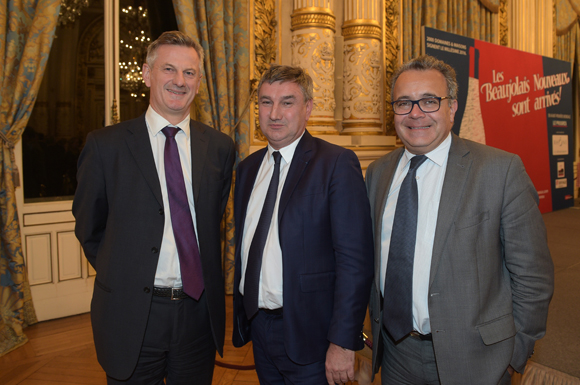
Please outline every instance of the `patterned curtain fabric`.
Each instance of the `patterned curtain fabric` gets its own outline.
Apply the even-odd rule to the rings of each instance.
[[[249,116],[244,110],[250,96],[249,50],[248,27],[248,5],[246,0],[173,0],[174,6],[179,28],[183,32],[197,39],[205,50],[204,75],[199,93],[195,99],[195,115],[197,120],[209,125],[231,136],[236,142],[238,156],[236,164],[249,153]],[[224,273],[226,285],[226,293],[233,294],[234,250],[233,188],[226,211],[226,218],[224,222]]]
[[[557,35],[562,35],[570,31],[570,30],[577,22],[580,15],[580,0],[556,0],[556,31]]]
[[[572,67],[580,54],[580,27],[579,23],[580,11],[580,0],[557,0],[556,5],[556,47],[555,58],[571,62]]]
[[[572,25],[572,26],[568,32],[560,36],[556,36],[556,51],[555,58],[557,59],[571,62],[571,65],[574,66],[574,64],[578,59],[577,57],[580,52],[580,27],[578,21]]]
[[[421,27],[425,26],[489,42],[497,41],[496,37],[499,3],[495,11],[490,11],[487,6],[492,7],[496,1],[464,0],[402,0],[402,35],[403,39],[402,54],[403,63],[421,54]]]
[[[18,142],[30,116],[42,78],[54,36],[60,7],[60,0],[22,0],[18,1],[0,0],[0,138],[2,142],[0,153],[1,176],[0,185],[1,231],[0,266],[0,356],[26,343],[27,338],[23,331],[23,327],[37,322],[32,302],[21,245],[21,237],[16,204],[15,187],[19,187],[19,178],[14,159],[14,145]]]

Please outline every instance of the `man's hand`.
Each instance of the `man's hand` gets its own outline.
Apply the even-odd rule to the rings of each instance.
[[[326,361],[325,365],[328,384],[331,385],[346,383],[349,381],[354,381],[354,366],[355,352],[344,348],[334,344],[331,342],[326,355]]]

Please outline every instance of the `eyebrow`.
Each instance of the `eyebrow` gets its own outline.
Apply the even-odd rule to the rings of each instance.
[[[285,95],[287,96],[282,96],[281,99],[282,101],[291,100],[295,100],[296,98],[296,96],[294,95]],[[273,99],[269,96],[267,95],[264,95],[260,96],[260,99],[266,99],[271,100]]]
[[[170,63],[165,63],[160,66],[161,68],[170,67],[176,69],[175,65],[174,65]],[[195,73],[193,74],[197,74],[197,69],[196,71],[195,67],[190,67],[192,68],[187,68],[183,70],[183,72],[190,71]]]
[[[438,97],[436,94],[428,92],[424,93],[423,93],[420,98],[433,97]],[[403,96],[399,96],[396,100],[412,100],[410,96],[404,95]]]

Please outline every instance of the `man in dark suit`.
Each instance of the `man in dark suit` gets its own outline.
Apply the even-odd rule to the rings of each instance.
[[[239,347],[252,340],[257,373],[262,384],[301,384],[342,383],[354,379],[354,351],[363,347],[361,334],[372,276],[372,238],[369,206],[359,162],[353,152],[313,137],[305,130],[313,106],[312,79],[301,68],[273,65],[264,74],[258,87],[260,128],[268,140],[268,146],[252,154],[238,165],[235,194],[236,252],[235,258],[234,323],[233,344]]]
[[[366,181],[373,217],[375,244],[375,278],[371,293],[370,314],[373,321],[373,367],[376,372],[381,367],[382,384],[417,384],[476,385],[509,384],[513,369],[521,373],[533,351],[535,341],[544,336],[549,302],[553,291],[553,266],[547,244],[545,227],[538,208],[538,196],[519,156],[459,138],[451,132],[457,105],[457,84],[454,70],[448,65],[430,56],[422,56],[403,65],[393,76],[391,93],[397,134],[405,146],[390,153],[371,164],[367,170]]]
[[[78,164],[78,185],[73,205],[76,222],[75,231],[87,258],[97,272],[91,309],[91,317],[98,360],[106,372],[109,384],[125,383],[134,384],[150,383],[187,384],[211,384],[216,350],[222,355],[225,329],[225,311],[224,288],[221,263],[220,224],[229,194],[235,153],[233,142],[228,136],[189,118],[190,106],[199,89],[204,52],[200,45],[182,33],[174,31],[162,34],[148,49],[147,63],[143,65],[143,77],[151,93],[148,111],[139,118],[89,133]]]

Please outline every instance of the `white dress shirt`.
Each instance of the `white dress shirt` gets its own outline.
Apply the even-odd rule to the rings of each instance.
[[[417,231],[413,269],[413,320],[414,330],[422,334],[431,334],[428,306],[428,295],[431,261],[439,206],[451,142],[451,133],[447,138],[435,149],[425,155],[429,158],[418,168],[416,176],[418,191],[418,212]],[[394,175],[383,215],[381,238],[381,270],[380,283],[381,291],[384,297],[384,287],[393,223],[400,187],[408,172],[411,158],[416,156],[405,150]]]
[[[283,306],[283,267],[282,252],[279,239],[278,218],[279,201],[290,166],[297,146],[302,135],[289,145],[279,150],[281,155],[280,178],[274,210],[263,254],[259,286],[258,308],[276,309]],[[257,226],[274,168],[274,161],[272,155],[275,150],[268,144],[267,152],[263,160],[257,175],[248,204],[244,226],[241,250],[242,273],[239,289],[240,293],[244,295],[245,274],[250,246]]]
[[[160,287],[182,287],[179,259],[172,226],[165,174],[164,156],[166,136],[160,131],[167,126],[173,126],[150,106],[145,116],[147,126],[163,199],[163,208],[165,215],[165,220],[163,236],[155,278],[154,285]],[[180,128],[175,137],[177,144],[182,167],[186,191],[195,231],[197,235],[196,217],[193,196],[191,169],[191,148],[190,125],[190,114],[176,126]]]

